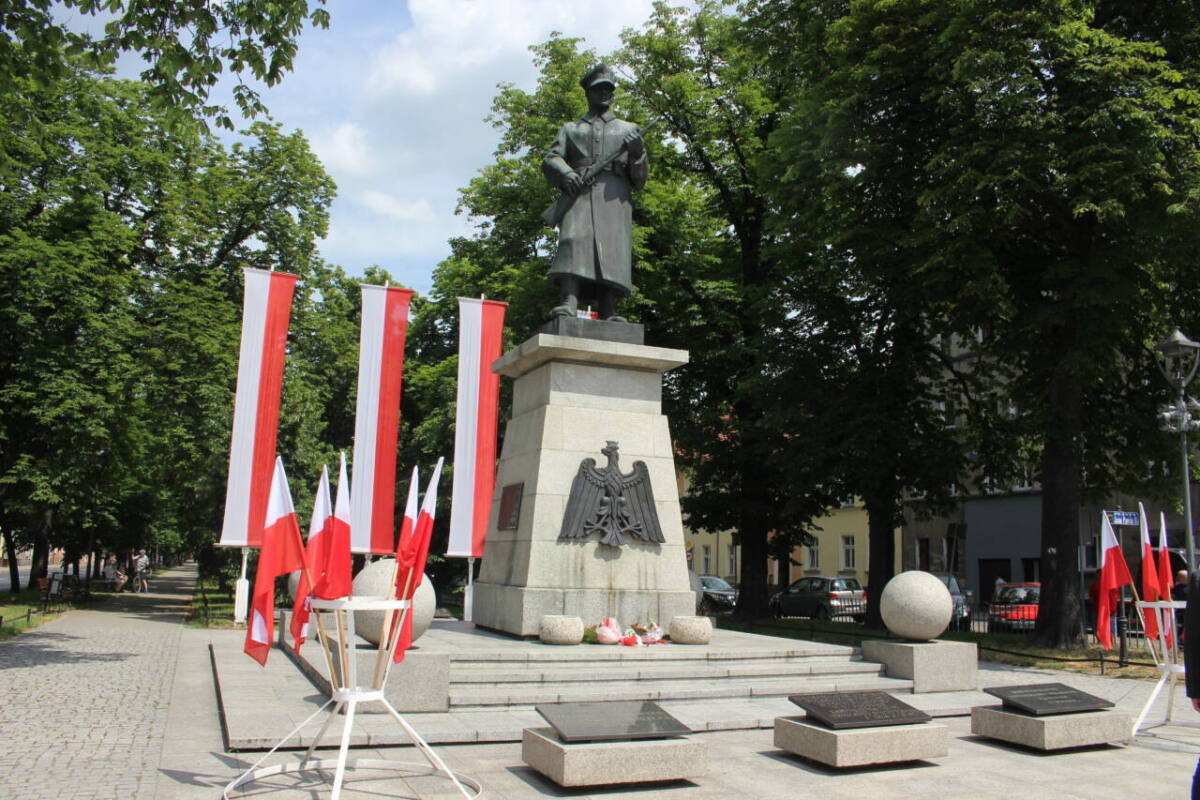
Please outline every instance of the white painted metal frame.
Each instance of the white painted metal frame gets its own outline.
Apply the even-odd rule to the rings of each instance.
[[[335,768],[331,800],[338,800],[347,769],[388,769],[442,777],[452,782],[466,800],[477,800],[483,796],[482,786],[477,780],[452,772],[432,748],[387,700],[384,692],[388,671],[384,671],[377,685],[366,687],[358,686],[354,647],[342,647],[340,662],[342,679],[333,693],[332,697],[315,712],[297,726],[240,776],[225,787],[223,797],[228,800],[231,792],[241,786],[273,775],[321,769]],[[348,759],[348,752],[358,705],[365,702],[381,703],[427,760],[427,764],[380,759]],[[411,605],[411,601],[368,597],[350,598],[338,600],[311,599],[311,606],[314,611],[332,611],[338,618],[338,627],[346,641],[345,631],[353,632],[353,611],[401,611],[401,624]],[[320,714],[327,711],[332,704],[332,709],[308,748],[302,761],[290,762],[263,768],[259,766]],[[345,715],[337,759],[313,759],[314,752],[333,720],[344,711]],[[330,685],[334,685],[336,676],[331,675]]]
[[[1185,609],[1185,601],[1137,601],[1136,605],[1139,610],[1150,610],[1158,616],[1159,626],[1158,647],[1150,646],[1150,650],[1161,675],[1133,725],[1132,735],[1136,737],[1142,731],[1168,724],[1185,725],[1191,727],[1200,727],[1197,723],[1180,722],[1172,723],[1173,702],[1176,685],[1185,674],[1185,664],[1179,663],[1180,657],[1179,638],[1175,623],[1175,611]],[[1168,688],[1164,719],[1159,722],[1143,724],[1151,709],[1164,687]]]

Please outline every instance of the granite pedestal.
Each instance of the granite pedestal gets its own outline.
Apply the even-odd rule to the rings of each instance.
[[[1055,750],[1125,741],[1130,738],[1132,719],[1128,713],[1112,710],[1105,710],[1038,716],[1008,710],[1000,706],[979,706],[972,708],[971,729],[973,734],[1041,750]]]
[[[484,555],[474,591],[472,618],[477,625],[521,636],[537,636],[544,615],[578,616],[588,625],[613,616],[626,625],[638,622],[660,622],[665,628],[674,616],[695,614],[695,595],[689,583],[671,439],[667,418],[661,412],[662,373],[686,363],[687,352],[621,342],[539,333],[495,362],[493,370],[514,380],[512,418],[506,428]],[[664,542],[652,543],[630,538],[620,548],[599,544],[598,533],[584,539],[559,540],[568,495],[583,458],[605,462],[600,450],[611,440],[619,443],[621,471],[631,473],[635,461],[646,462]],[[499,511],[506,487],[511,501],[502,520]],[[510,498],[519,493],[519,505]]]
[[[928,723],[833,730],[808,721],[803,718],[779,717],[775,719],[774,742],[776,746],[791,753],[837,768],[928,759],[946,756],[948,751],[947,729],[944,725]]]
[[[688,737],[626,741],[563,743],[552,728],[524,728],[522,742],[522,760],[529,766],[561,786],[570,787],[689,779],[706,775],[708,770],[706,745],[701,741]]]
[[[977,673],[978,663],[977,646],[973,643],[943,641],[915,642],[884,640],[864,640],[862,644],[862,659],[884,664],[887,676],[913,680],[913,693],[972,690],[977,688]]]

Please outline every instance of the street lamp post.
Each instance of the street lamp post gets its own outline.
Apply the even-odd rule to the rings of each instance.
[[[1161,427],[1166,431],[1179,433],[1180,439],[1186,530],[1186,547],[1189,572],[1195,569],[1196,564],[1190,491],[1189,461],[1187,435],[1188,431],[1200,429],[1200,418],[1193,417],[1193,412],[1200,412],[1200,404],[1186,395],[1186,388],[1195,375],[1200,364],[1200,344],[1189,339],[1178,328],[1169,337],[1155,347],[1159,355],[1158,362],[1163,375],[1178,394],[1175,401],[1160,408],[1159,417]]]

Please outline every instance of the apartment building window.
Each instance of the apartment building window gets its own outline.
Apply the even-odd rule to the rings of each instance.
[[[930,542],[929,538],[923,538],[917,539],[917,570],[930,571],[931,567],[930,563],[931,559]]]
[[[731,543],[728,547],[729,576],[736,580],[738,575],[737,554],[737,545]]]
[[[702,546],[702,574],[712,574],[711,559],[711,545],[706,544]]]
[[[844,570],[852,570],[856,569],[855,539],[852,535],[842,537],[842,563],[841,568]]]
[[[815,541],[811,544],[806,546],[805,565],[808,570],[820,570],[820,562],[819,541]]]

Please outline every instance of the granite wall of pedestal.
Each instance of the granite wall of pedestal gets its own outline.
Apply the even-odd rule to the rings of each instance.
[[[539,334],[497,361],[494,370],[515,379],[512,420],[507,425],[499,467],[485,553],[474,589],[473,621],[479,625],[523,636],[537,636],[543,615],[578,615],[587,625],[612,616],[625,623],[658,621],[666,626],[674,616],[694,614],[695,596],[689,584],[669,424],[661,409],[661,373],[687,362],[687,352],[646,346]],[[621,471],[631,473],[635,460],[646,463],[665,542],[652,543],[630,538],[621,548],[598,544],[598,534],[582,540],[559,540],[567,499],[582,460],[591,457],[603,468],[606,458],[599,452],[609,440],[619,442]],[[499,530],[497,525],[501,492],[510,485],[523,484],[520,518],[514,530]]]
[[[678,780],[700,777],[708,773],[707,747],[704,742],[692,737],[676,737],[656,740],[562,743],[552,728],[525,728],[522,740],[522,761],[563,787]]]

